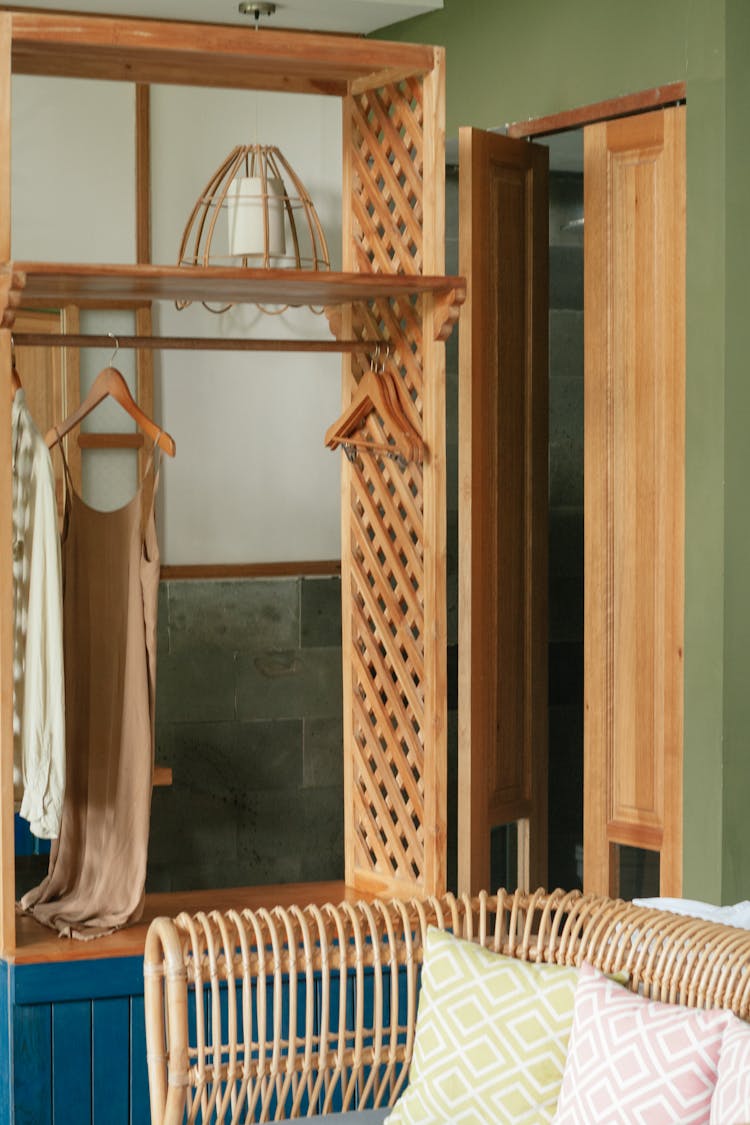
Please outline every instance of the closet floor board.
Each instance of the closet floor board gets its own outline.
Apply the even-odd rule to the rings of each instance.
[[[25,964],[95,960],[107,958],[142,956],[149,923],[157,916],[175,916],[183,911],[190,912],[251,908],[315,904],[321,906],[328,902],[354,901],[375,897],[348,887],[342,880],[329,882],[284,884],[168,893],[147,895],[143,917],[140,922],[108,936],[86,941],[58,937],[55,932],[25,915],[16,916],[16,964]]]

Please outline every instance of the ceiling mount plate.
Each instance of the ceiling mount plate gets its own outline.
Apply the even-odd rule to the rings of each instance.
[[[249,0],[242,0],[237,7],[241,15],[252,15],[257,23],[262,16],[270,16],[274,14],[277,8],[276,3],[266,2],[249,2]]]

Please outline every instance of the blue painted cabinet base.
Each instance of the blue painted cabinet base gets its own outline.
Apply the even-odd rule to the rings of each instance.
[[[140,957],[15,966],[0,960],[0,1125],[147,1125],[149,1119],[143,996],[143,963]]]
[[[146,1125],[150,1122],[145,1035],[142,957],[19,965],[0,962],[0,1125]],[[364,970],[365,1027],[373,1024],[373,970]],[[400,969],[397,1022],[404,1026],[407,1006],[406,970]],[[352,1029],[355,974],[353,969],[345,985],[352,1000],[345,1005],[347,1028]],[[298,979],[297,1014],[301,1021],[307,1008],[306,980]],[[334,980],[330,1007],[331,1031],[336,1031],[339,1006]],[[383,992],[383,1021],[390,1022],[390,983],[386,980]],[[288,1038],[288,997],[285,990],[282,997],[282,1036]],[[334,1091],[332,1110],[341,1108],[341,1088]],[[270,1012],[275,1004],[272,984],[266,1000]],[[188,1018],[195,1020],[195,1005],[191,1005]],[[315,1018],[320,1018],[316,1001]]]

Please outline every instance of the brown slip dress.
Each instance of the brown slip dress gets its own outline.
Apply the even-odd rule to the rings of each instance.
[[[139,489],[127,505],[109,512],[90,508],[74,490],[65,457],[66,501],[62,535],[63,637],[65,672],[67,778],[59,839],[53,843],[47,877],[21,900],[20,908],[63,935],[83,939],[101,936],[138,919],[143,911],[153,770],[157,601],[160,563],[153,510],[159,470],[154,448]]]

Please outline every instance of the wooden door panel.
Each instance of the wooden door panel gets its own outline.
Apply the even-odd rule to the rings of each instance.
[[[584,883],[587,890],[617,891],[613,845],[620,844],[661,851],[661,893],[677,896],[681,885],[682,671],[684,454],[684,257],[685,249],[684,106],[591,126],[584,129],[585,258],[585,651]]]
[[[460,325],[459,432],[459,755],[458,858],[460,891],[475,892],[490,882],[490,832],[494,826],[519,821],[519,882],[543,883],[546,875],[547,631],[547,243],[547,149],[475,130],[460,131],[460,272],[468,278],[468,299]]]

